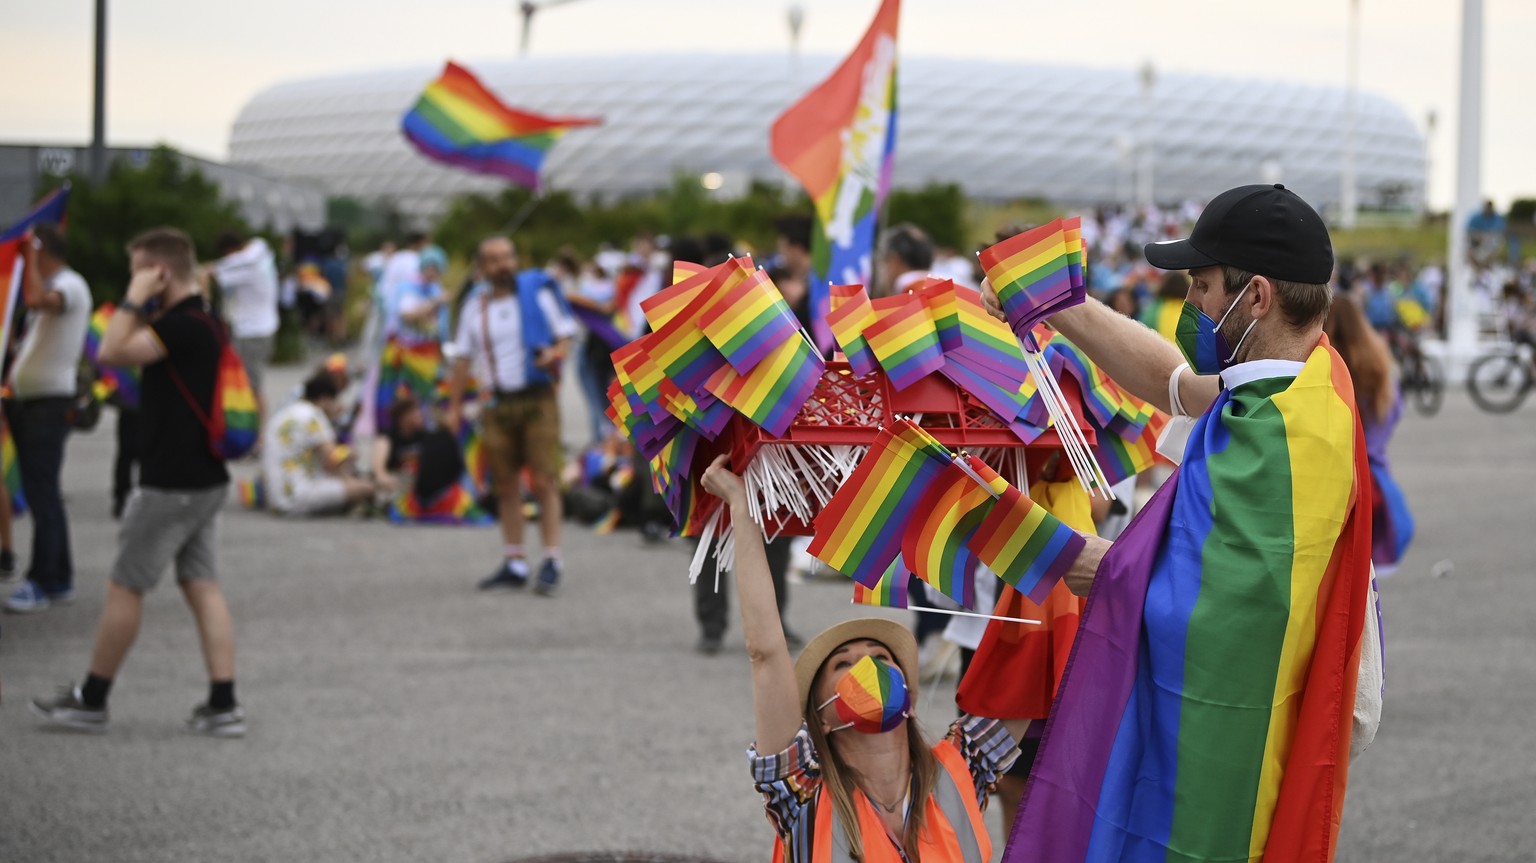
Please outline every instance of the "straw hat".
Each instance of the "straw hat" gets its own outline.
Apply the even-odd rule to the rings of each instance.
[[[827,658],[842,645],[854,640],[869,639],[879,642],[888,648],[915,699],[919,671],[918,650],[914,636],[905,625],[889,619],[870,617],[846,621],[830,627],[813,638],[801,652],[795,663],[795,669],[801,706],[807,704],[815,676]]]

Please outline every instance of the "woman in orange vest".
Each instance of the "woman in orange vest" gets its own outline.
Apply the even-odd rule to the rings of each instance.
[[[784,637],[760,531],[750,517],[744,484],[721,456],[704,473],[702,486],[728,504],[735,540],[735,571],[745,640],[751,662],[757,741],[748,752],[755,784],[778,836],[774,859],[791,863],[987,863],[993,850],[981,813],[997,777],[1017,756],[1017,740],[1029,723],[962,716],[938,744],[928,744],[916,722],[917,647],[911,634],[902,624],[876,617],[847,621],[818,634],[793,661]]]

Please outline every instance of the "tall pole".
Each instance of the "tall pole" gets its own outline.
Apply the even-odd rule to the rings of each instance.
[[[1481,191],[1482,74],[1483,0],[1462,0],[1462,36],[1459,93],[1457,151],[1457,180],[1454,206],[1449,214],[1447,333],[1452,358],[1460,362],[1470,358],[1475,350],[1477,325],[1471,285],[1473,275],[1467,241],[1467,219],[1477,209]]]
[[[1350,0],[1347,57],[1347,91],[1345,145],[1341,178],[1340,201],[1340,228],[1352,229],[1356,226],[1358,209],[1356,171],[1356,138],[1358,87],[1359,28],[1359,0]]]
[[[1142,67],[1139,74],[1142,91],[1138,180],[1137,196],[1138,202],[1143,208],[1150,208],[1155,202],[1154,183],[1153,100],[1153,94],[1156,81],[1155,69],[1149,59]]]
[[[93,182],[99,184],[105,180],[107,171],[105,147],[105,102],[107,0],[95,0],[95,45],[93,128],[90,149],[90,169]]]

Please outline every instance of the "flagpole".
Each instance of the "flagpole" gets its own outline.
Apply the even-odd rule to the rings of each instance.
[[[936,613],[960,617],[965,617],[1028,624],[1042,624],[1041,620],[1026,619],[1002,616],[998,616],[966,611],[954,610],[931,607],[908,606],[908,610],[926,613]]]

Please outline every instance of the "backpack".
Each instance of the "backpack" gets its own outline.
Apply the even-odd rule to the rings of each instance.
[[[172,379],[183,397],[207,432],[209,449],[215,457],[226,461],[240,458],[254,450],[259,434],[258,408],[255,395],[239,356],[235,353],[223,329],[205,313],[196,313],[213,329],[220,347],[211,411],[206,413],[187,387],[173,363],[166,365]]]

